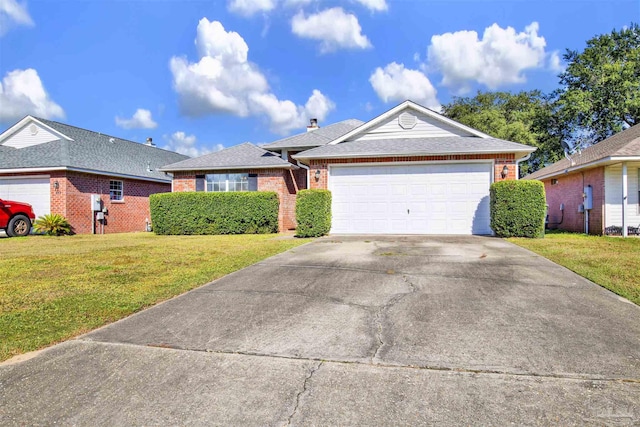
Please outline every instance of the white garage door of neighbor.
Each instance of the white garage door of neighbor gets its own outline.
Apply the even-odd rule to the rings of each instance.
[[[0,198],[27,203],[31,204],[37,217],[50,213],[50,184],[48,176],[39,176],[35,177],[5,178],[0,178]]]
[[[330,168],[329,188],[332,192],[332,233],[383,234],[491,234],[490,223],[489,192],[493,167],[491,163],[453,163],[394,166],[336,166]]]

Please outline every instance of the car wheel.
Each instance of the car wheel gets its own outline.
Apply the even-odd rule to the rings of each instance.
[[[13,237],[20,236],[24,236],[28,235],[31,229],[31,222],[27,216],[21,215],[17,215],[11,219],[9,223],[6,231],[8,236]]]

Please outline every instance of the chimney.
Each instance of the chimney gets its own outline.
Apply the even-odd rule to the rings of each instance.
[[[152,146],[150,147],[155,147],[155,144],[153,142],[152,137],[148,137],[146,140],[146,141],[145,145]]]
[[[316,118],[312,118],[311,120],[310,118],[310,126],[307,126],[307,132],[309,132],[315,130],[319,128],[317,119]]]

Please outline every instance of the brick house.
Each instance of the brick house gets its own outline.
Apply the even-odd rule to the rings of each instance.
[[[160,166],[189,158],[180,154],[156,148],[152,143],[142,144],[48,120],[27,116],[0,135],[0,198],[26,202],[33,205],[37,217],[55,212],[64,216],[69,220],[75,233],[84,234],[95,232],[113,233],[145,230],[150,217],[148,199],[150,194],[171,191],[171,176],[159,170]],[[94,211],[91,202],[92,195],[97,195],[100,201],[100,212]]]
[[[214,154],[164,167],[165,171],[174,172],[174,191],[231,191],[239,188],[233,172],[241,172],[246,180],[255,179],[254,190],[275,189],[280,197],[281,231],[295,226],[294,208],[296,191],[303,188],[329,189],[332,193],[332,233],[411,234],[491,234],[489,212],[489,185],[496,180],[516,179],[518,163],[526,159],[536,148],[493,138],[410,101],[405,102],[366,123],[354,119],[319,128],[313,119],[307,132],[267,144],[259,148],[246,144],[241,145],[242,157],[252,146],[255,160],[268,158],[271,165],[280,167],[258,169],[245,157],[234,159],[234,147]],[[227,173],[224,189],[214,183]]]
[[[617,234],[628,235],[630,230],[635,235],[640,224],[640,125],[636,125],[613,136],[523,178],[541,180],[545,186],[548,208],[549,227],[576,232],[587,232],[591,234]]]

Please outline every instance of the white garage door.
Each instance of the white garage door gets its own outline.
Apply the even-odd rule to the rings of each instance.
[[[490,223],[489,195],[492,167],[492,163],[453,163],[449,164],[437,164],[390,166],[336,166],[330,168],[329,188],[332,192],[332,233],[385,234],[491,234]]]
[[[35,177],[4,178],[0,177],[0,198],[28,203],[32,205],[37,218],[50,213],[50,185],[48,176],[38,176]]]

